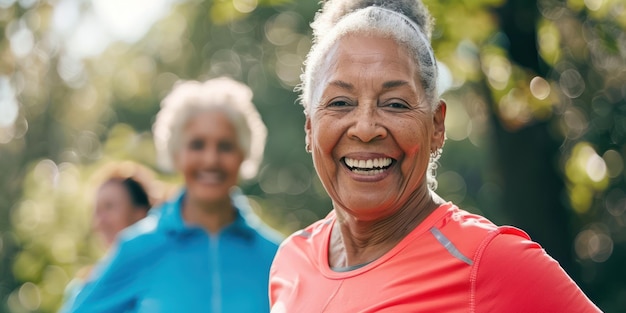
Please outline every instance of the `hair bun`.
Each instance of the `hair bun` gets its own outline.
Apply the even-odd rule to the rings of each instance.
[[[314,21],[311,25],[314,37],[316,41],[325,34],[329,33],[330,29],[333,27],[346,15],[357,10],[373,6],[382,7],[399,13],[404,15],[419,26],[430,41],[434,21],[422,1],[418,0],[396,0],[392,1],[388,0],[329,0],[323,2],[322,8],[316,13]]]

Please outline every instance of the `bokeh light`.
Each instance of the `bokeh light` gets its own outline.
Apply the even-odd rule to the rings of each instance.
[[[27,282],[22,285],[19,290],[18,295],[20,303],[24,308],[30,311],[34,311],[38,309],[41,304],[41,294],[38,286],[30,282]]]
[[[624,191],[620,189],[613,189],[608,192],[604,201],[606,209],[612,216],[619,217],[623,215],[626,211],[626,195]]]
[[[3,75],[0,75],[0,129],[5,128],[10,128],[13,124],[17,118],[19,110],[19,105],[16,98],[14,89],[11,85],[9,78]],[[11,138],[8,140],[3,141],[9,142]]]
[[[579,233],[575,240],[575,249],[579,258],[584,259],[589,259],[597,263],[605,262],[610,257],[613,252],[613,241],[609,235],[602,229],[605,227],[593,227]]]
[[[233,0],[233,5],[237,11],[238,11],[242,13],[249,13],[255,10],[258,5],[258,1],[256,0]]]
[[[509,82],[509,79],[512,73],[512,68],[509,60],[504,57],[493,54],[495,55],[490,55],[485,58],[485,66],[483,70],[488,78],[490,84],[494,89],[498,90],[502,90],[506,88]]]
[[[550,95],[551,90],[548,80],[547,82],[544,78],[536,76],[532,79],[530,83],[530,90],[533,96],[540,100],[544,100],[545,99]]]
[[[602,157],[607,167],[608,171],[608,175],[612,178],[618,177],[622,174],[624,167],[624,160],[622,156],[618,151],[614,150],[609,150],[604,153]]]
[[[572,98],[576,98],[580,96],[585,91],[586,85],[584,80],[581,75],[577,70],[573,69],[566,69],[560,76],[559,83],[562,91],[567,97]]]

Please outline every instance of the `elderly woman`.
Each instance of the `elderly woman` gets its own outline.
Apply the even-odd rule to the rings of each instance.
[[[272,266],[270,277],[270,300],[273,312],[593,312],[599,311],[551,257],[547,254],[522,231],[511,227],[498,227],[483,217],[471,214],[440,198],[429,188],[434,182],[430,171],[444,143],[446,104],[437,98],[437,66],[430,43],[431,17],[420,1],[331,0],[326,2],[312,25],[314,32],[314,44],[308,56],[301,88],[306,117],[306,148],[311,152],[315,168],[332,201],[334,210],[324,219],[290,236],[281,246]]]
[[[201,83],[187,82],[176,85],[174,89],[163,101],[154,125],[155,144],[164,163],[172,165],[184,177],[185,187],[180,194],[122,234],[114,252],[95,270],[95,274],[78,296],[71,312],[269,312],[268,293],[269,269],[277,247],[278,237],[254,216],[246,198],[236,187],[239,176],[250,178],[255,174],[262,157],[266,134],[266,129],[252,102],[252,91],[246,86],[225,77]]]

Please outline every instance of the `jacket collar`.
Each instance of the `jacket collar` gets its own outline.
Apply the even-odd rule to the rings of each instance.
[[[171,200],[163,204],[155,213],[160,215],[159,223],[158,227],[170,236],[177,237],[183,237],[200,232],[205,233],[204,230],[197,226],[188,224],[182,219],[182,206],[183,200],[186,195],[186,191],[184,188],[180,193]],[[260,221],[257,216],[253,213],[247,198],[236,186],[230,193],[231,201],[236,211],[236,217],[234,221],[220,230],[219,235],[230,234],[249,240],[254,239],[254,230],[251,225],[254,225]]]

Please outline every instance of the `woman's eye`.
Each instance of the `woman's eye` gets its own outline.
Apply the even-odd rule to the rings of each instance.
[[[235,150],[235,144],[231,142],[220,142],[218,145],[218,150],[222,152],[230,152],[234,150]]]
[[[385,105],[388,107],[396,109],[406,109],[410,107],[407,104],[399,102],[392,102]]]
[[[336,100],[338,101],[333,101],[329,103],[329,106],[334,107],[344,107],[349,105],[350,104],[346,101],[340,100]]]
[[[204,144],[202,140],[193,140],[189,142],[189,148],[192,150],[201,150],[204,148]]]

